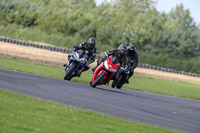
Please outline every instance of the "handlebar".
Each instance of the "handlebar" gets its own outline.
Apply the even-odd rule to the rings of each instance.
[[[129,73],[129,71],[130,71],[128,67],[120,67],[118,68],[119,72],[119,73],[126,72],[124,73]]]

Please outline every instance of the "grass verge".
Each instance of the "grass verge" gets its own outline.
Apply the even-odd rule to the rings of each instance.
[[[26,96],[21,95],[6,91],[0,89],[0,119],[1,117],[0,126],[0,131],[3,133],[25,133],[29,132],[40,133],[81,133],[100,133],[104,132],[111,133],[132,133],[130,132],[139,133],[175,133],[178,131],[174,131],[155,127],[119,119],[107,116],[90,111],[86,111],[69,107],[55,103],[47,101],[36,99]]]
[[[123,86],[126,88],[132,89],[157,93],[170,95],[175,96],[190,98],[196,99],[200,99],[200,87],[198,84],[194,84],[186,82],[179,81],[175,81],[160,79],[149,78],[147,77],[134,76],[134,77],[130,79],[130,84]],[[58,67],[52,66],[46,66],[39,64],[30,63],[14,59],[4,57],[0,57],[0,68],[8,69],[18,71],[36,74],[45,76],[58,78],[62,79],[64,76],[64,67],[63,69]],[[81,78],[74,78],[71,80],[75,81],[89,83],[92,77],[92,73],[89,71],[85,71],[81,76]]]

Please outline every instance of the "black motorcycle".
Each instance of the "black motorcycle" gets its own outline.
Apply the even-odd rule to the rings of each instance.
[[[117,74],[115,78],[115,80],[113,80],[111,87],[113,88],[117,87],[115,88],[121,89],[124,84],[127,83],[128,78],[130,71],[131,70],[127,67],[120,67],[118,70]]]

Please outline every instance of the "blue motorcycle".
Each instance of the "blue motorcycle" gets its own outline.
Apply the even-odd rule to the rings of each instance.
[[[86,65],[88,60],[87,51],[83,50],[77,50],[76,52],[75,50],[69,60],[68,64],[65,67],[65,75],[64,80],[71,80],[73,77],[80,76],[80,73],[81,75],[83,69],[84,69]]]

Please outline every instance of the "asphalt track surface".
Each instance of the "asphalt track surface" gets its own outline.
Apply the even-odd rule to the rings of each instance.
[[[186,132],[200,133],[200,100],[196,100],[184,98],[163,95],[139,91],[124,89],[119,90],[104,86],[98,86],[95,88],[90,87],[89,84],[86,84],[77,82],[67,81],[60,79],[19,72],[4,69],[0,69],[0,88],[14,92],[38,98],[49,100],[60,103],[66,105],[89,110],[106,114],[115,117],[128,120],[161,127],[165,128],[178,130]]]

